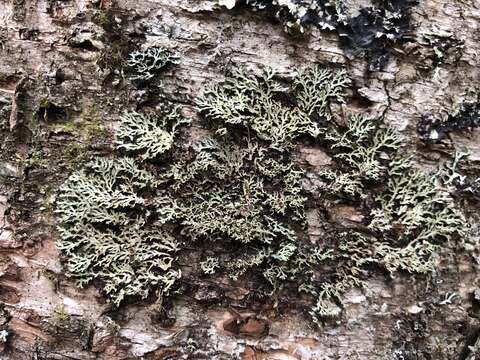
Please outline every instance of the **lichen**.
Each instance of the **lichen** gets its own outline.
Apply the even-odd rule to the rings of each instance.
[[[295,139],[303,135],[318,136],[320,129],[320,124],[318,120],[329,118],[327,104],[332,100],[343,101],[344,95],[344,89],[349,85],[349,80],[344,71],[335,72],[314,67],[301,72],[295,79],[294,86],[289,88],[281,83],[275,76],[275,72],[270,69],[266,70],[258,76],[248,72],[244,69],[235,69],[221,86],[215,86],[207,90],[197,103],[200,110],[209,120],[228,126],[240,125],[255,132],[263,140],[268,141],[273,149],[283,150],[292,146]],[[286,99],[282,99],[282,94],[292,92],[292,96],[297,102],[297,106],[291,106]],[[314,112],[322,117],[315,121],[310,117]]]
[[[123,116],[117,136],[120,148],[139,157],[96,160],[71,176],[61,189],[56,210],[60,220],[58,245],[64,255],[69,274],[83,285],[100,278],[106,292],[117,305],[130,295],[146,297],[156,288],[162,296],[167,294],[180,274],[174,267],[175,257],[191,251],[199,261],[190,265],[188,277],[227,276],[233,281],[245,281],[258,298],[275,296],[275,301],[301,305],[309,302],[305,309],[318,324],[326,317],[341,316],[343,294],[351,288],[366,286],[368,274],[372,267],[382,269],[393,277],[397,273],[424,274],[434,269],[433,255],[441,242],[463,234],[464,222],[440,176],[431,176],[416,168],[411,160],[401,155],[401,137],[395,130],[363,115],[350,115],[346,121],[335,121],[329,109],[333,102],[344,102],[349,81],[345,72],[311,68],[300,71],[293,81],[283,81],[270,69],[257,76],[243,69],[233,71],[224,82],[206,90],[197,103],[207,135],[187,146],[175,135],[177,125],[187,122],[176,112],[156,116],[134,113]],[[351,230],[335,224],[328,226],[321,243],[311,243],[306,232],[305,210],[313,207],[326,213],[331,203],[355,202],[364,213],[363,225]],[[323,181],[322,196],[316,198],[303,187],[305,172],[296,161],[294,149],[304,137],[324,149],[335,161],[317,174]],[[177,141],[179,151],[170,151]],[[180,237],[188,245],[184,247],[179,242]]]
[[[103,281],[103,289],[117,306],[125,297],[134,295],[146,298],[154,286],[166,294],[180,274],[178,270],[173,270],[172,265],[179,246],[177,241],[165,230],[157,226],[148,224],[149,214],[146,208],[146,199],[139,194],[156,184],[155,178],[147,171],[139,168],[131,158],[122,158],[117,160],[97,159],[85,166],[85,168],[72,174],[62,186],[58,195],[56,213],[59,219],[57,247],[61,250],[65,258],[68,275],[76,279],[79,285],[83,286],[96,279]]]
[[[376,199],[379,206],[372,211],[373,218],[369,226],[374,230],[385,232],[395,230],[400,241],[413,238],[414,241],[433,241],[440,238],[448,240],[454,234],[461,235],[464,224],[463,216],[451,206],[452,200],[447,191],[439,186],[436,177],[428,176],[414,166],[410,160],[405,158],[397,158],[389,165],[388,178],[385,191]]]
[[[0,343],[6,343],[8,340],[8,336],[9,338],[10,334],[7,330],[1,330],[0,333]]]
[[[209,249],[230,259],[218,265],[220,271],[226,271],[229,276],[236,279],[250,269],[258,270],[272,283],[280,274],[263,272],[262,268],[284,263],[291,256],[295,246],[296,236],[288,221],[302,220],[304,199],[300,184],[302,172],[294,165],[291,158],[285,157],[282,153],[272,154],[267,153],[267,148],[251,141],[241,140],[237,143],[229,136],[217,135],[216,138],[206,138],[194,145],[195,156],[192,160],[174,164],[161,181],[166,181],[170,192],[159,201],[162,205],[158,207],[159,215],[165,217],[165,213],[171,214],[169,218],[182,226],[182,233],[195,242],[209,242]]]
[[[453,158],[443,164],[437,176],[448,190],[454,197],[461,198],[473,202],[480,200],[480,161],[471,159],[471,158],[469,153],[459,152],[455,152]]]
[[[341,242],[332,240],[331,247],[313,247],[300,240],[298,230],[283,238],[268,233],[268,246],[260,246],[226,262],[225,269],[235,280],[249,272],[260,272],[276,292],[284,288],[292,290],[289,284],[296,284],[298,290],[317,299],[310,312],[317,322],[320,317],[340,315],[342,294],[350,288],[364,286],[366,265],[375,265],[385,269],[391,274],[401,271],[412,273],[425,273],[435,269],[432,257],[440,241],[462,235],[465,225],[463,217],[452,205],[453,201],[438,179],[415,168],[412,162],[400,155],[401,137],[395,130],[363,115],[351,115],[344,126],[333,123],[327,106],[331,100],[344,101],[347,80],[343,73],[334,73],[318,69],[308,69],[301,72],[293,82],[293,88],[275,81],[275,74],[267,72],[260,77],[237,72],[200,100],[200,108],[205,117],[218,125],[221,134],[229,134],[247,128],[249,143],[253,143],[256,135],[259,146],[266,140],[268,146],[286,155],[290,153],[300,135],[309,136],[323,144],[336,161],[332,167],[323,169],[321,175],[326,181],[326,190],[335,202],[348,198],[363,203],[368,210],[366,225],[374,233],[350,232],[334,232]],[[217,219],[228,219],[227,231],[235,231],[227,212],[229,197],[220,197],[200,210],[201,214],[216,213],[209,225],[215,224]],[[272,103],[283,108],[282,114],[298,110],[302,115],[302,123],[296,122],[293,116],[281,117],[270,109]],[[265,242],[265,238],[244,233],[233,237],[248,244],[258,241]],[[318,274],[330,268],[336,269],[324,280],[318,280]],[[250,186],[254,198],[262,192],[262,187]],[[299,215],[306,202],[297,202]],[[197,226],[208,219],[193,219]],[[208,228],[202,235],[208,235],[217,229]],[[254,155],[257,162],[263,161],[262,155]],[[291,97],[289,103],[281,102],[287,95]],[[249,219],[255,230],[258,223]],[[301,191],[298,180],[294,186]],[[265,229],[275,229],[272,223]],[[269,151],[268,156],[273,157],[275,152]],[[372,193],[378,194],[372,202]],[[277,134],[290,134],[280,138]],[[318,255],[314,257],[305,255],[309,253]],[[276,123],[279,118],[288,120]],[[214,174],[224,174],[215,169]],[[233,209],[242,208],[236,204]],[[301,228],[301,221],[295,229]],[[276,207],[269,205],[270,211]]]
[[[213,257],[207,257],[205,260],[200,263],[200,266],[204,274],[208,274],[210,275],[215,273],[217,268],[219,267],[219,261],[217,258]]]
[[[163,154],[173,147],[178,125],[189,123],[179,112],[179,107],[175,108],[167,108],[160,112],[152,113],[125,112],[120,118],[120,126],[116,133],[117,139],[117,147],[133,153],[142,153],[142,159],[153,159]]]
[[[130,53],[126,63],[129,71],[131,80],[146,81],[151,79],[169,64],[175,64],[178,60],[168,49],[161,47],[151,47],[144,50],[138,50]]]
[[[458,39],[453,36],[440,35],[435,33],[427,33],[423,35],[423,40],[425,41],[425,45],[430,51],[425,54],[426,58],[422,67],[428,70],[442,65],[446,63],[453,63],[460,60],[465,46],[463,41]]]
[[[330,188],[335,192],[342,192],[352,196],[364,196],[365,182],[379,182],[386,174],[388,161],[391,154],[396,152],[400,145],[400,137],[392,128],[380,128],[378,123],[362,115],[353,115],[347,121],[345,128],[340,129],[332,128],[325,135],[325,139],[330,142],[331,149],[334,151],[334,156],[342,166],[337,170],[325,169],[322,174],[329,184]]]

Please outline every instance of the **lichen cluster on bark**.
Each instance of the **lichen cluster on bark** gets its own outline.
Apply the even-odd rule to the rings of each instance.
[[[11,359],[132,359],[474,359],[478,354],[478,262],[480,178],[480,150],[478,86],[480,9],[476,1],[360,1],[74,0],[5,0],[0,9],[0,259],[0,357]],[[328,101],[328,115],[319,117],[317,109],[327,102],[307,103],[312,97],[291,96],[304,85],[294,82],[299,70],[311,68],[345,71],[352,83],[340,90],[346,101]],[[277,84],[266,115],[257,100],[241,104],[246,94],[227,81],[234,71],[241,68],[256,77],[273,68]],[[322,259],[310,286],[314,302],[297,295],[292,273],[278,271],[297,252]],[[255,178],[265,168],[265,153],[274,156],[282,171],[261,182],[226,182],[228,170]],[[338,281],[338,271],[355,271],[363,286],[342,286],[341,296],[325,297]],[[169,210],[164,200],[175,196],[177,217],[160,230],[152,226]],[[81,243],[85,252],[99,236],[107,242],[99,242],[95,259],[68,258]],[[243,167],[229,168],[219,154],[226,143],[231,153],[244,156]],[[280,192],[274,186],[297,187],[299,180],[283,184],[296,169],[303,169],[300,195]],[[242,217],[266,232],[274,228],[282,235],[239,231],[224,224],[241,225]],[[213,227],[204,227],[213,200],[222,219]],[[81,210],[58,206],[61,196],[86,202]],[[87,269],[83,289],[78,288],[71,269]],[[239,261],[260,253],[266,256],[251,266]],[[218,172],[214,180],[202,168],[205,161]],[[144,259],[140,254],[154,243],[156,255]],[[201,184],[202,193],[190,198],[193,182]],[[292,228],[299,240],[292,241],[282,224]],[[59,250],[55,245],[64,235],[70,240]],[[283,289],[270,294],[280,275]],[[169,169],[165,160],[171,156],[178,167]],[[98,226],[106,218],[117,221],[116,225]],[[198,169],[193,177],[179,163]],[[78,188],[61,187],[69,177]],[[164,297],[162,291],[175,277],[175,283]],[[237,209],[227,207],[231,203],[250,205]],[[311,244],[305,249],[294,249],[293,244]],[[269,210],[268,219],[253,212]],[[119,257],[110,257],[113,246],[119,250]],[[97,197],[96,184],[107,192]],[[229,100],[231,105],[224,107],[217,99]],[[306,312],[317,312],[316,323]],[[301,206],[303,214],[291,210]],[[325,252],[314,252],[318,244]]]

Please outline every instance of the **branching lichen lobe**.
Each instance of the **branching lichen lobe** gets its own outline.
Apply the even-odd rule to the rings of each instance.
[[[178,238],[195,246],[199,263],[191,265],[188,277],[227,276],[233,281],[247,281],[259,298],[273,295],[291,304],[311,302],[307,310],[315,321],[342,314],[342,296],[348,289],[365,286],[368,274],[376,268],[383,268],[388,272],[427,273],[435,268],[431,257],[440,242],[463,233],[463,218],[453,205],[439,178],[430,178],[399,154],[402,139],[394,130],[362,115],[351,115],[343,126],[334,122],[329,106],[331,102],[344,102],[349,81],[345,72],[311,67],[300,72],[292,82],[281,81],[270,68],[258,76],[244,69],[234,70],[224,82],[206,90],[196,103],[208,126],[209,135],[195,142],[190,148],[172,152],[177,125],[187,122],[175,111],[159,117],[137,113],[123,115],[117,136],[119,147],[157,168],[157,177],[144,170],[134,158],[100,159],[73,175],[61,190],[57,212],[61,220],[59,247],[66,256],[70,274],[85,284],[98,276],[104,283],[104,289],[117,305],[127,296],[138,295],[145,297],[157,286],[166,294],[180,274],[173,266],[177,251],[182,252]],[[323,211],[332,203],[354,202],[364,209],[363,227],[348,230],[338,225],[330,226],[322,242],[311,242],[306,234],[305,210],[313,206]],[[294,149],[305,138],[321,147],[336,161],[318,174],[324,179],[324,196],[329,202],[311,201],[311,194],[303,188],[304,170],[295,162]],[[85,190],[90,196],[80,197]]]
[[[100,158],[88,164],[84,170],[73,173],[60,189],[56,210],[60,223],[58,230],[59,236],[57,246],[65,256],[68,274],[77,280],[78,284],[83,286],[95,279],[102,280],[104,290],[118,306],[125,297],[135,295],[146,298],[154,286],[166,294],[175,281],[180,276],[180,272],[173,269],[172,264],[179,245],[172,235],[157,226],[148,224],[149,216],[145,198],[141,197],[140,192],[155,184],[155,180],[151,174],[139,168],[131,158],[112,160]]]

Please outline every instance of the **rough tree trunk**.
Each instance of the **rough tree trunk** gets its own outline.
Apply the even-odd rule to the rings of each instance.
[[[380,272],[369,280],[365,290],[351,290],[345,296],[343,317],[316,327],[293,309],[283,313],[231,306],[248,290],[236,288],[227,303],[206,284],[198,284],[192,295],[176,297],[169,316],[176,320],[173,325],[155,321],[156,305],[152,301],[131,303],[114,311],[94,285],[81,290],[63,274],[59,253],[55,247],[55,220],[52,212],[56,189],[74,168],[78,168],[87,157],[97,154],[107,155],[113,151],[111,131],[121,110],[137,106],[143,95],[120,79],[119,74],[99,74],[96,63],[99,55],[115,45],[119,56],[126,56],[120,37],[127,37],[126,47],[161,45],[175,50],[180,62],[163,74],[158,94],[182,105],[184,115],[195,119],[194,100],[206,85],[222,79],[230,66],[244,65],[254,70],[269,66],[288,78],[300,67],[316,63],[346,68],[353,81],[355,101],[349,104],[382,119],[401,131],[411,152],[420,164],[432,169],[456,150],[470,151],[472,161],[480,161],[480,132],[452,132],[442,145],[424,146],[415,129],[422,115],[451,113],[479,88],[480,42],[480,4],[475,0],[424,0],[412,10],[413,31],[410,37],[395,49],[383,71],[370,72],[365,58],[345,56],[337,34],[312,28],[304,38],[289,37],[280,25],[244,8],[229,11],[214,0],[0,0],[0,303],[0,325],[7,333],[0,359],[175,359],[180,358],[217,359],[475,359],[475,344],[480,333],[477,261],[479,236],[474,207],[470,211],[471,230],[462,243],[445,243],[438,255],[436,272],[426,276],[398,275],[393,279]],[[460,46],[447,50],[436,48],[444,58],[437,64],[433,47],[426,38],[455,39]],[[346,221],[353,216],[348,209],[336,208],[332,221]],[[109,22],[113,19],[121,35],[109,33]],[[225,325],[241,319],[246,320],[234,331]],[[308,218],[311,233],[317,225],[314,214]]]

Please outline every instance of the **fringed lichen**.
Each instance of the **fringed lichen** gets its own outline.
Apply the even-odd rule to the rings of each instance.
[[[98,278],[103,284],[103,289],[117,306],[128,296],[135,295],[146,298],[153,288],[165,295],[181,273],[171,266],[178,250],[178,243],[168,232],[152,223],[146,199],[140,194],[155,186],[156,180],[150,173],[138,167],[133,159],[127,158],[112,160],[99,158],[86,165],[84,169],[73,173],[60,189],[56,211],[59,221],[57,245],[65,257],[68,275],[76,279],[79,285],[83,286]]]
[[[258,269],[287,261],[295,250],[296,236],[289,222],[303,219],[304,197],[301,190],[302,172],[293,164],[292,159],[280,153],[267,153],[268,149],[250,141],[241,140],[237,142],[231,137],[218,135],[214,138],[208,137],[198,142],[194,147],[194,157],[191,161],[175,163],[162,180],[167,181],[170,189],[167,199],[174,199],[168,211],[164,195],[158,209],[163,214],[167,211],[182,227],[182,233],[195,242],[208,242],[209,249],[223,255],[224,262],[215,266],[225,271],[233,278],[237,278],[251,268]],[[207,273],[212,272],[212,261],[207,258],[202,264],[202,270]],[[263,273],[271,283],[277,275]]]
[[[138,50],[129,54],[129,57],[127,61],[127,69],[130,74],[130,80],[147,81],[151,79],[169,64],[174,64],[178,62],[178,59],[174,56],[170,50],[162,47],[151,47],[144,50]]]
[[[396,231],[400,241],[408,241],[408,239],[416,241],[433,241],[441,239],[450,239],[453,234],[461,234],[464,222],[462,216],[452,206],[452,200],[447,191],[439,186],[437,177],[428,176],[420,170],[416,168],[409,159],[398,158],[390,163],[387,175],[388,179],[385,191],[376,199],[379,206],[372,211],[373,217],[369,227],[375,230],[383,232]]]
[[[171,149],[173,145],[178,126],[189,122],[180,113],[179,108],[170,108],[166,107],[161,112],[151,113],[125,112],[120,118],[120,125],[116,133],[117,137],[117,145],[119,149],[123,149],[129,152],[140,153],[143,159],[154,159],[158,157]]]
[[[474,202],[480,200],[480,162],[471,158],[469,153],[459,152],[455,152],[452,160],[445,163],[438,173],[438,177],[454,197],[460,198],[464,198],[465,200]]]
[[[195,253],[199,264],[191,264],[188,277],[227,276],[233,281],[245,281],[253,285],[256,298],[276,295],[276,303],[283,301],[304,304],[310,299],[308,311],[318,323],[321,318],[341,315],[343,294],[351,288],[365,286],[368,272],[380,267],[392,275],[397,272],[424,273],[433,270],[432,256],[440,242],[462,234],[463,218],[455,208],[439,177],[430,177],[400,155],[401,137],[392,129],[363,115],[352,115],[344,122],[335,120],[330,112],[331,102],[344,102],[349,81],[346,72],[312,68],[300,72],[292,82],[282,81],[270,69],[257,76],[243,69],[236,71],[222,83],[206,91],[198,101],[198,109],[208,125],[209,134],[180,151],[171,151],[178,124],[185,123],[176,111],[160,118],[133,113],[123,116],[117,136],[120,146],[144,160],[156,176],[144,170],[132,159],[98,160],[72,176],[61,189],[57,211],[60,217],[59,246],[65,255],[69,272],[85,284],[98,277],[105,283],[104,289],[118,305],[128,295],[147,296],[153,286],[166,293],[180,273],[173,269],[173,261],[179,246],[176,239],[180,238],[192,244],[187,251]],[[348,231],[338,225],[329,226],[321,243],[310,242],[305,231],[305,209],[316,206],[326,213],[331,202],[356,202],[365,214],[362,226]],[[335,161],[317,174],[324,180],[321,201],[302,187],[305,171],[296,163],[293,150],[302,137],[322,147]]]
[[[394,153],[400,145],[400,139],[398,134],[391,128],[380,128],[378,123],[361,115],[353,115],[347,121],[346,127],[341,129],[332,127],[325,133],[325,139],[330,142],[330,146],[340,166],[338,170],[325,169],[322,175],[330,184],[330,188],[337,192],[343,192],[352,196],[364,196],[364,187],[366,182],[379,182],[386,174],[388,161],[391,153]]]
[[[241,125],[254,131],[260,139],[268,141],[273,149],[284,150],[292,146],[295,139],[302,135],[318,136],[320,132],[320,119],[329,117],[327,105],[332,99],[342,102],[345,88],[349,85],[349,80],[344,71],[333,72],[325,69],[313,68],[304,71],[296,79],[292,88],[283,84],[275,77],[275,73],[270,69],[265,70],[261,75],[257,76],[242,69],[235,70],[221,86],[215,86],[205,92],[198,102],[199,109],[207,118],[225,126]],[[315,120],[310,116],[314,113],[323,117]],[[292,96],[292,104],[289,104],[288,95]]]
[[[238,71],[224,83],[209,91],[200,101],[200,108],[205,117],[218,125],[222,134],[233,129],[240,131],[245,128],[250,145],[257,135],[260,147],[264,139],[270,147],[287,155],[299,136],[310,136],[324,145],[336,161],[332,168],[325,168],[320,174],[326,181],[326,188],[336,201],[346,198],[374,205],[368,212],[365,223],[374,233],[338,232],[329,245],[320,247],[310,245],[300,240],[298,231],[290,233],[287,238],[272,236],[271,231],[278,228],[269,222],[264,229],[246,212],[235,214],[254,226],[236,238],[247,243],[258,241],[266,242],[258,233],[250,234],[252,229],[259,228],[262,236],[267,235],[267,246],[253,248],[236,259],[232,258],[233,251],[224,268],[236,279],[249,271],[259,269],[274,289],[279,290],[285,287],[292,291],[290,284],[296,284],[297,290],[317,299],[310,313],[315,317],[339,315],[341,308],[341,295],[350,288],[363,286],[366,267],[373,265],[382,267],[392,274],[400,270],[412,273],[423,273],[433,270],[432,256],[439,241],[461,234],[464,225],[463,218],[452,206],[452,200],[437,180],[414,168],[413,164],[398,154],[402,139],[394,130],[362,115],[352,115],[343,126],[336,125],[331,119],[328,106],[331,100],[343,101],[348,80],[344,74],[315,68],[301,71],[290,87],[276,79],[271,71],[259,77]],[[228,224],[224,231],[236,231],[229,214],[228,197],[218,197],[218,201],[201,208],[200,214],[214,212],[211,225],[224,216]],[[266,188],[253,180],[249,185],[253,199]],[[336,270],[321,279],[317,275],[330,268]],[[242,209],[243,202],[234,203],[233,209]],[[195,221],[196,225],[210,220],[204,217]],[[233,172],[228,174],[245,178],[245,174]],[[215,229],[209,228],[202,235],[214,233]],[[372,204],[371,192],[379,194]],[[256,162],[261,163],[263,156],[255,155]],[[213,170],[213,174],[225,174],[224,170]],[[286,174],[274,174],[275,178],[286,178]],[[300,114],[301,122],[290,114]],[[279,214],[274,211],[269,216],[278,218]],[[276,210],[275,206],[268,204],[269,211]],[[242,166],[229,166],[228,169],[238,169]],[[297,202],[298,210],[305,206]],[[259,214],[268,214],[265,208]],[[298,180],[294,188],[300,189]],[[306,256],[308,252],[319,256]],[[258,168],[255,173],[264,174]],[[270,151],[269,157],[277,153]]]

